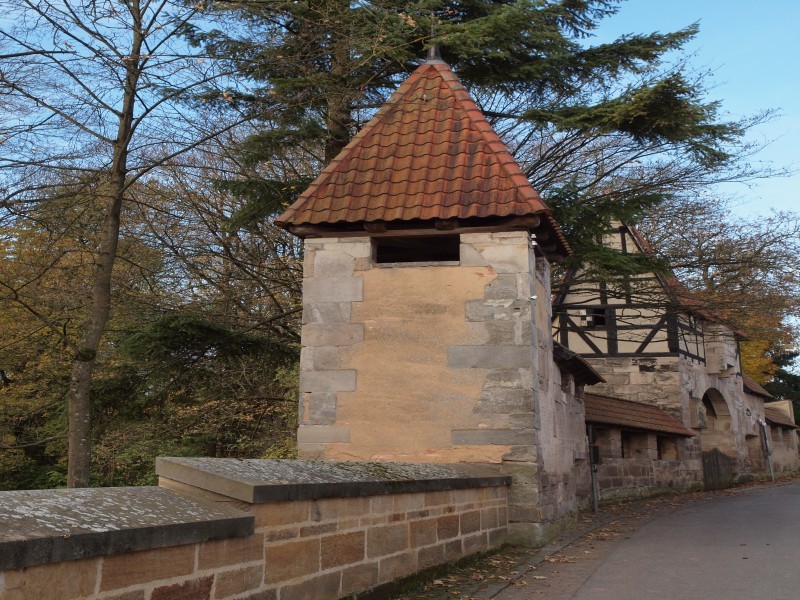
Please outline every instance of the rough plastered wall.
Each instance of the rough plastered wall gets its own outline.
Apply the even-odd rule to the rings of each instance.
[[[374,264],[369,237],[307,239],[304,273],[304,319],[301,360],[299,449],[303,459],[501,463],[514,479],[508,506],[511,528],[527,540],[540,539],[544,522],[574,508],[575,500],[557,480],[571,471],[571,463],[557,447],[541,453],[544,446],[555,441],[572,449],[573,442],[567,442],[566,414],[574,409],[563,403],[546,411],[545,426],[538,412],[554,403],[552,349],[550,333],[548,267],[542,258],[540,272],[534,272],[536,262],[527,231],[461,234],[460,261],[442,263]]]
[[[302,457],[347,460],[381,460],[423,462],[499,462],[514,446],[534,444],[531,371],[532,349],[527,233],[462,234],[461,262],[374,265],[369,237],[307,240],[300,382],[301,419],[298,437]]]
[[[546,539],[557,533],[569,520],[563,518],[575,513],[578,504],[577,491],[577,475],[582,465],[586,465],[588,448],[584,418],[583,387],[576,387],[573,376],[559,369],[553,359],[553,339],[547,324],[552,323],[552,309],[550,300],[550,279],[549,266],[545,259],[536,256],[533,296],[534,321],[537,325],[535,338],[536,388],[538,396],[536,419],[538,431],[538,487],[535,503],[539,512],[538,521],[547,525],[527,533]],[[515,493],[512,486],[511,498]]]

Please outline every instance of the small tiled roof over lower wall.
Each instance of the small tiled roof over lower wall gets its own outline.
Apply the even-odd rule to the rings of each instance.
[[[779,426],[783,428],[788,428],[797,429],[798,427],[791,419],[791,418],[776,408],[764,407],[765,418],[768,423]]]
[[[687,428],[679,421],[658,407],[622,399],[590,393],[585,393],[585,419],[587,423],[609,425],[623,428],[649,431],[672,434],[687,437],[697,435],[693,431]]]

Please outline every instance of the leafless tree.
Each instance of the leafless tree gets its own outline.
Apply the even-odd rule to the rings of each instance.
[[[123,211],[135,182],[154,176],[160,166],[236,124],[236,119],[201,119],[198,107],[185,101],[188,95],[216,86],[226,85],[225,74],[216,69],[216,64],[187,46],[181,35],[189,23],[202,21],[203,1],[193,5],[171,0],[1,0],[4,27],[0,31],[0,97],[6,111],[0,129],[0,217],[9,220],[24,218],[29,207],[47,201],[66,189],[77,202],[100,206],[91,244],[93,259],[91,283],[81,299],[85,316],[76,337],[63,337],[73,357],[69,394],[69,451],[68,486],[88,486],[91,451],[90,390],[98,350],[112,306],[112,274],[117,257]],[[13,300],[19,298],[18,290],[6,285],[2,294]],[[46,322],[47,315],[36,315]]]

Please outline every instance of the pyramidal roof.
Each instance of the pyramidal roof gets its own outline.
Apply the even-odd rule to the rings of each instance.
[[[434,57],[418,67],[375,115],[298,199],[274,223],[289,230],[298,225],[319,225],[488,218],[540,215],[563,249],[569,248],[550,212],[473,100],[446,63]]]

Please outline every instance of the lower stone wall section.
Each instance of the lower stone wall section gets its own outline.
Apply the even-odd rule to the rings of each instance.
[[[650,497],[667,492],[683,492],[702,487],[702,466],[695,461],[638,459],[636,458],[604,458],[602,463],[597,468],[597,478],[600,502],[615,500],[629,500]],[[584,503],[591,502],[591,487],[589,467],[585,466],[579,476],[580,482],[578,494]]]
[[[266,541],[264,582],[257,592],[269,594],[246,597],[288,599],[313,598],[342,598],[502,544],[506,534],[507,516],[505,488],[485,488],[474,490],[459,490],[315,501],[302,501],[254,506],[256,531],[264,535]]]
[[[164,481],[177,501],[205,502],[212,513],[222,507],[254,522],[249,535],[126,552],[120,551],[90,557],[44,563],[0,570],[0,597],[4,600],[301,600],[335,600],[373,589],[427,569],[496,547],[505,542],[508,522],[507,483],[484,478],[472,487],[453,473],[449,479],[441,478],[382,482],[398,488],[398,494],[379,491],[370,495],[355,495],[354,489],[380,489],[379,480],[329,483],[319,481],[296,485],[254,486],[258,494],[297,495],[298,499],[241,501],[243,485],[231,486],[217,477],[213,482],[233,491],[227,495],[172,480]],[[81,545],[92,547],[91,538],[81,542],[80,536],[104,535],[103,526],[94,518],[95,526],[74,525],[74,556],[81,556]],[[18,543],[20,533],[11,522],[12,542],[0,531],[0,543]],[[310,470],[298,461],[295,468]],[[326,497],[308,498],[312,492]],[[204,525],[200,522],[191,525],[196,530]],[[155,538],[147,542],[159,545]]]

